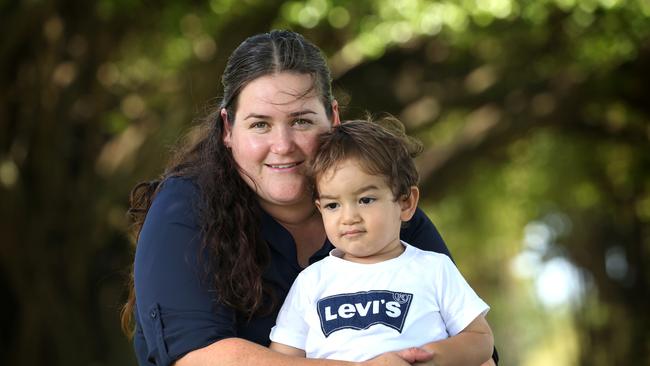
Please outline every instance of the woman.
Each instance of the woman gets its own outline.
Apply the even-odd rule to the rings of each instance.
[[[326,256],[333,246],[327,241],[321,218],[314,205],[304,169],[317,148],[317,136],[340,122],[337,102],[332,98],[330,73],[319,49],[298,34],[287,31],[274,31],[248,38],[231,55],[223,75],[223,99],[219,108],[207,117],[197,141],[179,152],[159,181],[141,184],[134,188],[131,199],[131,210],[138,234],[131,295],[123,313],[123,325],[135,324],[134,344],[139,365],[320,365],[348,364],[343,362],[294,358],[267,349],[269,332],[275,321],[278,309],[297,274],[306,266]],[[420,210],[401,234],[403,239],[423,249],[450,254],[432,223]],[[396,353],[387,353],[363,364],[370,365],[407,365],[412,362],[429,360],[430,355],[418,348]]]

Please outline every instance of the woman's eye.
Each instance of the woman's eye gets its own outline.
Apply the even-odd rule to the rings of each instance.
[[[369,204],[375,201],[377,199],[370,197],[363,197],[359,199],[359,203],[364,204]]]
[[[313,124],[314,123],[310,120],[306,119],[301,119],[301,118],[293,121],[293,124],[297,126],[304,126]]]
[[[250,128],[253,129],[264,129],[268,128],[268,123],[263,121],[258,121],[250,124]]]

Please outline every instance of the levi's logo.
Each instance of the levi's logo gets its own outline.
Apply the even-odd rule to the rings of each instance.
[[[401,333],[412,299],[413,295],[409,293],[394,292],[385,290],[375,290],[369,291],[335,295],[320,299],[317,304],[321,327],[325,337],[338,330],[348,328],[360,330],[366,329],[375,324],[383,324]]]

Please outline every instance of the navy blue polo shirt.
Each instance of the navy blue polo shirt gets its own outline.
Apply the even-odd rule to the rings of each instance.
[[[181,178],[170,178],[164,182],[148,213],[141,231],[135,255],[136,329],[134,345],[139,365],[169,365],[189,352],[204,347],[224,338],[235,337],[243,338],[265,346],[269,344],[269,334],[281,305],[298,273],[302,270],[297,260],[295,244],[289,232],[269,215],[264,213],[261,222],[262,235],[269,245],[271,258],[270,264],[262,277],[274,287],[278,304],[268,316],[255,317],[249,321],[239,319],[234,311],[219,302],[206,271],[207,260],[201,260],[201,232],[194,203],[198,198],[198,188],[189,180]],[[401,232],[401,239],[419,248],[450,255],[437,229],[419,208],[413,218]],[[334,246],[327,240],[321,248],[310,259],[311,264],[325,257]]]

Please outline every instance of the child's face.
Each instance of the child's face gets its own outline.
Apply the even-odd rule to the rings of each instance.
[[[417,188],[413,186],[414,193],[411,198],[396,200],[384,177],[366,173],[354,159],[349,159],[340,163],[336,168],[321,175],[317,182],[319,197],[316,204],[322,215],[327,236],[334,245],[345,253],[344,259],[364,263],[375,263],[398,256],[403,250],[399,237],[401,222],[409,220],[415,211],[418,195]]]

